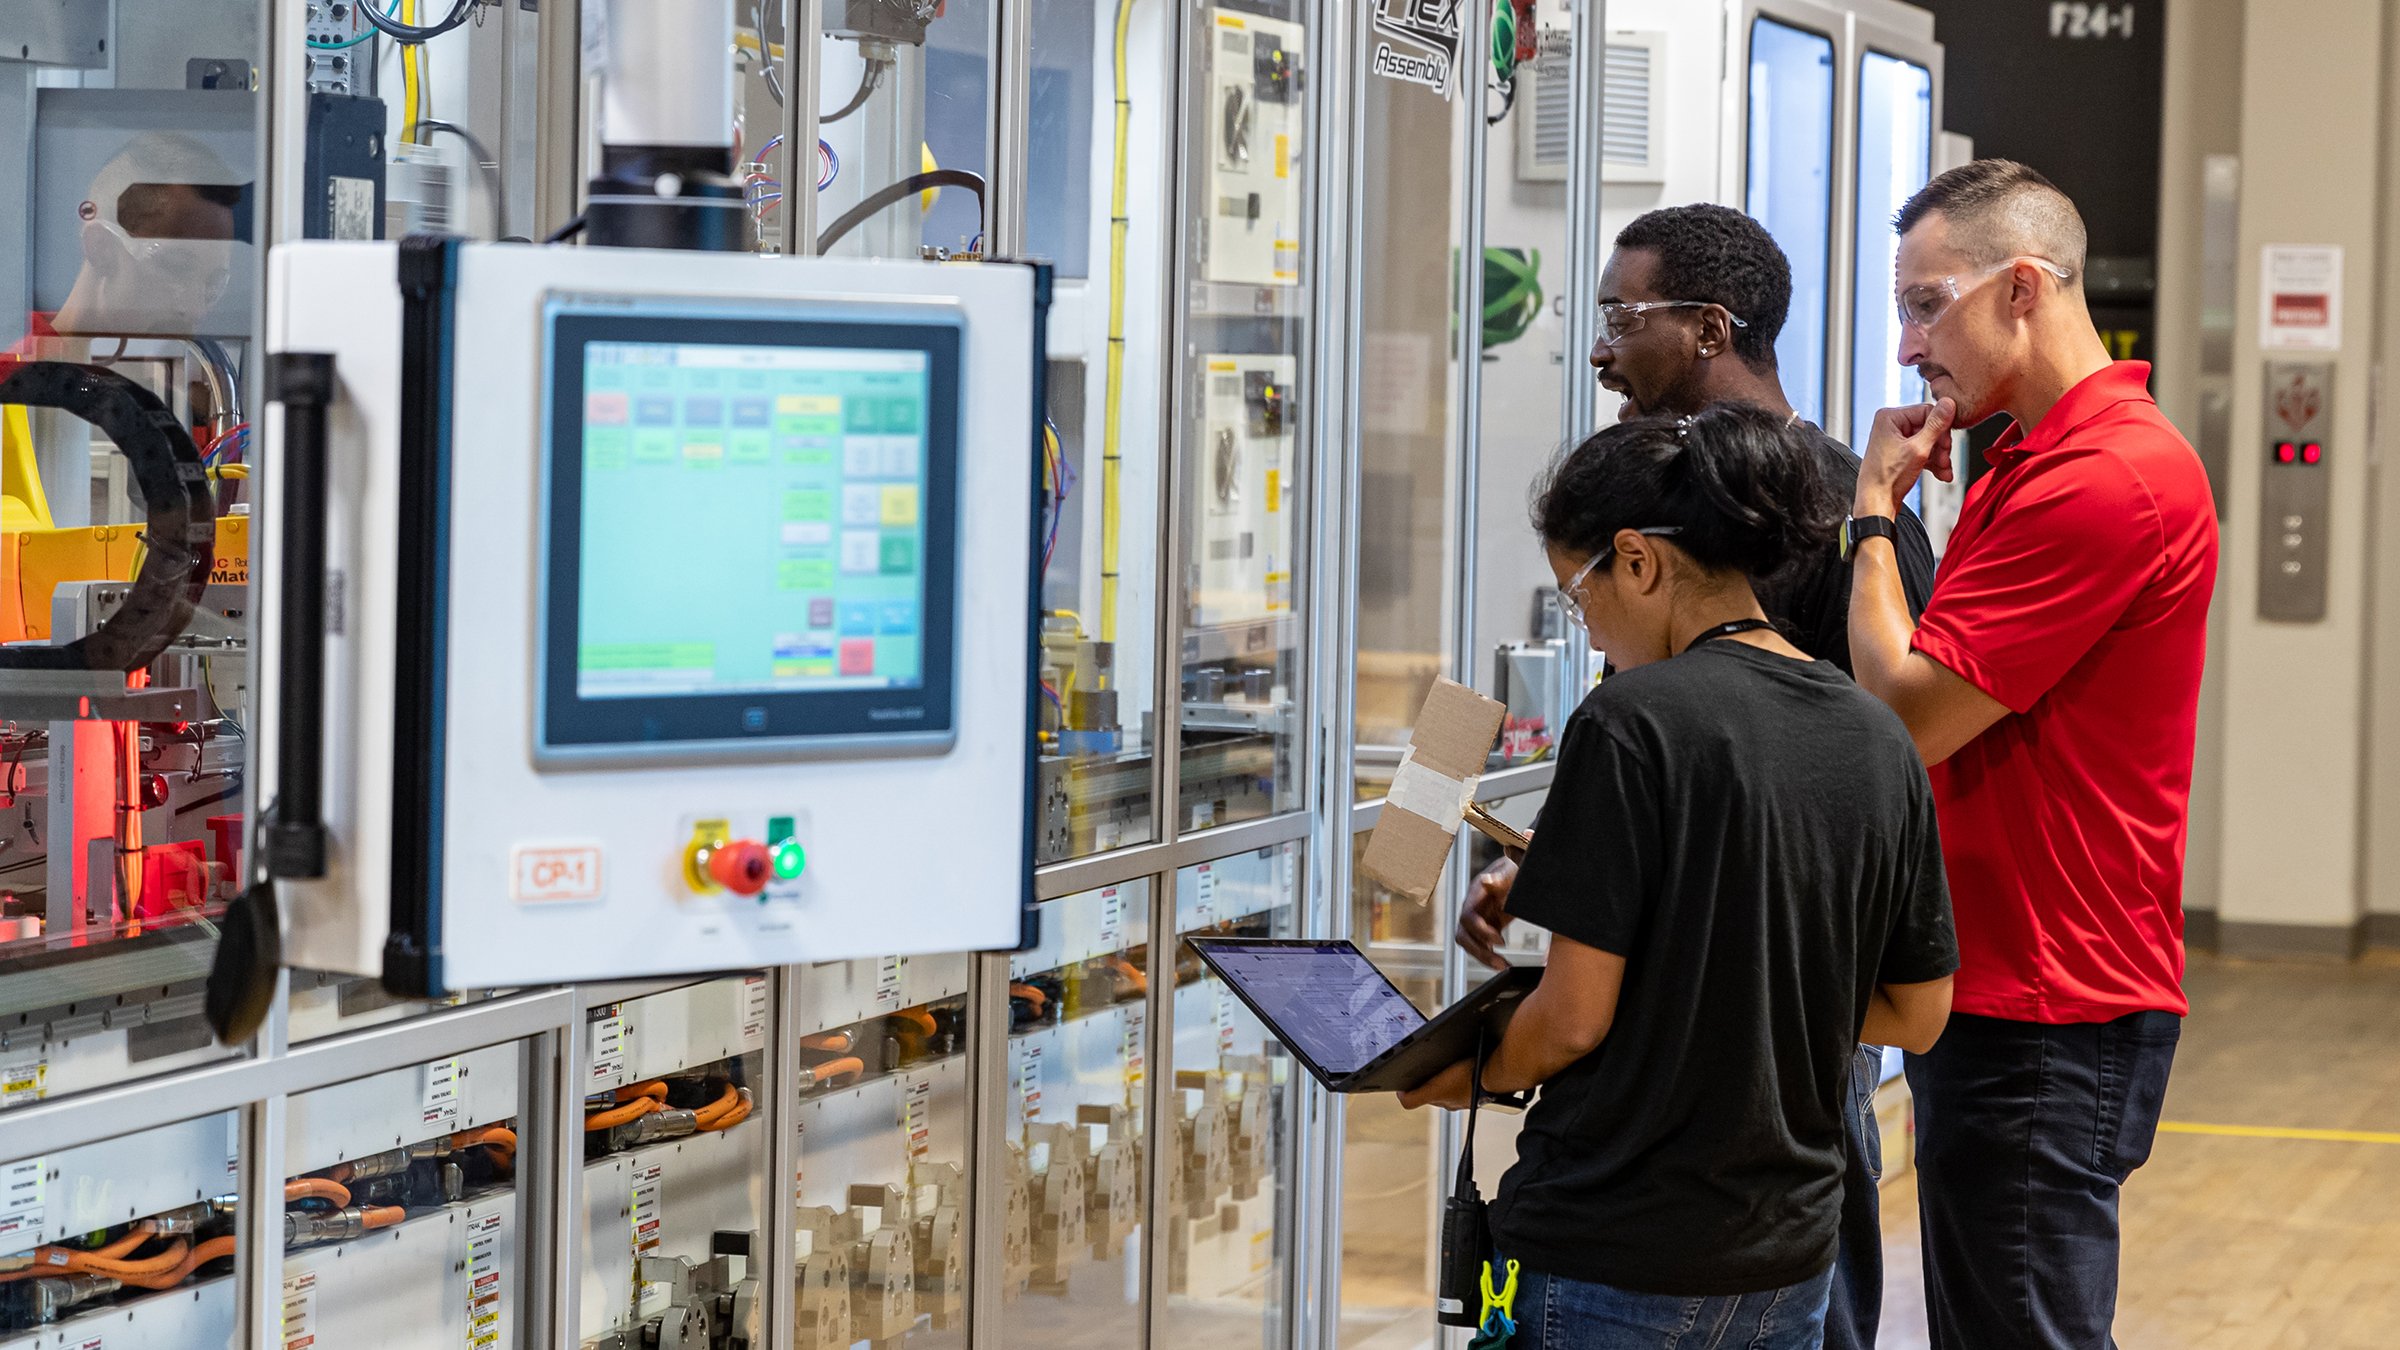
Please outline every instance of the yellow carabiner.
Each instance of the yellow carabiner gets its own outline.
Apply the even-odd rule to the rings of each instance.
[[[1518,1290],[1519,1261],[1511,1259],[1506,1262],[1506,1275],[1502,1289],[1495,1295],[1492,1283],[1492,1264],[1487,1260],[1483,1265],[1481,1276],[1481,1308],[1477,1323],[1479,1327],[1487,1325],[1491,1316],[1495,1310],[1514,1327],[1513,1302]]]

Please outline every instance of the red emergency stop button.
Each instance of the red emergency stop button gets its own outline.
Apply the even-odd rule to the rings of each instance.
[[[731,840],[711,850],[707,865],[710,878],[726,890],[743,896],[755,895],[765,889],[775,874],[772,854],[763,844],[750,840]]]

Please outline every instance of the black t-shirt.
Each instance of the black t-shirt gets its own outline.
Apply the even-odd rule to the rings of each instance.
[[[1756,580],[1753,587],[1767,616],[1777,622],[1779,632],[1802,651],[1851,672],[1848,619],[1853,563],[1840,557],[1838,543],[1813,551],[1773,576]],[[1903,509],[1896,520],[1895,550],[1911,618],[1921,615],[1933,589],[1935,561],[1923,524],[1914,512]],[[1822,471],[1846,508],[1854,494],[1862,462],[1852,451],[1813,425],[1802,424],[1817,448]]]
[[[1539,1271],[1641,1291],[1688,1296],[1760,1291],[1812,1278],[1832,1263],[1843,1176],[1842,1098],[1873,986],[1934,980],[1956,970],[1957,955],[1929,780],[1898,716],[1833,667],[1722,639],[1603,681],[1569,720],[1546,808],[1506,905],[1510,915],[1627,959],[1614,1023],[1600,1047],[1541,1086],[1493,1212],[1499,1250]]]

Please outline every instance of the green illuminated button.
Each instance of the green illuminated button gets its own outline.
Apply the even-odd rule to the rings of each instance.
[[[774,846],[772,853],[775,873],[780,880],[790,880],[796,878],[804,871],[807,861],[805,850],[796,839],[787,839]]]

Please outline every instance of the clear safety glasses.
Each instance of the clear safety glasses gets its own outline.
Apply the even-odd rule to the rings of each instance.
[[[2036,256],[2026,255],[2011,258],[1979,273],[1970,274],[1963,286],[1958,276],[1946,276],[1933,281],[1912,285],[1899,291],[1896,297],[1896,311],[1902,326],[1926,330],[1939,320],[1965,292],[2022,263],[2032,263],[2064,282],[2073,274],[2058,263]]]
[[[1565,613],[1579,629],[1589,632],[1589,622],[1584,610],[1580,591],[1587,578],[1616,551],[1612,540],[1611,546],[1594,554],[1568,581],[1560,592]],[[1680,526],[1642,527],[1635,532],[1649,536],[1671,536],[1680,532]]]
[[[1604,341],[1612,345],[1642,327],[1647,313],[1656,310],[1705,307],[1715,302],[1688,300],[1647,302],[1608,302],[1600,306],[1602,336]],[[1749,327],[1745,320],[1728,312],[1728,320],[1736,329]]]

